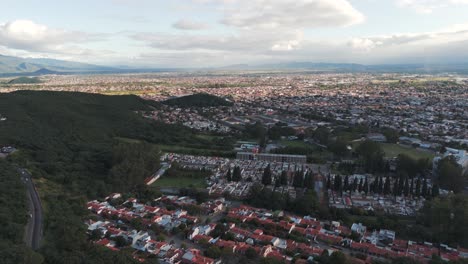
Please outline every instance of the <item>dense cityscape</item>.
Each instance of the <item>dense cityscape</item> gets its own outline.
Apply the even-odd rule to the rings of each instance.
[[[94,215],[85,221],[90,242],[118,251],[133,249],[132,258],[143,262],[178,263],[228,263],[233,260],[275,263],[328,263],[333,258],[343,258],[349,263],[367,263],[403,259],[424,263],[439,261],[457,261],[468,256],[465,243],[449,234],[444,241],[434,241],[435,232],[417,223],[436,200],[451,200],[466,191],[468,163],[468,79],[455,75],[296,73],[237,73],[228,75],[215,73],[186,75],[177,73],[156,74],[44,76],[35,84],[4,84],[3,91],[10,92],[26,89],[40,91],[72,92],[77,91],[108,95],[134,95],[156,103],[148,110],[135,112],[147,121],[185,127],[194,132],[199,139],[215,146],[159,144],[159,169],[139,183],[145,185],[139,192],[116,193],[87,202],[87,207]],[[14,154],[16,146],[3,146],[2,155]],[[418,232],[396,222],[401,218]],[[2,113],[2,121],[9,122],[8,115]],[[381,220],[386,217],[393,219],[386,223]]]
[[[468,0],[123,0],[39,1],[17,0],[0,2],[0,224],[0,264],[404,264],[468,264],[468,19]]]

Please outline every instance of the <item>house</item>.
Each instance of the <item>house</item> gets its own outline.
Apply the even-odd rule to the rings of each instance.
[[[192,233],[190,233],[188,238],[191,239],[197,235],[209,235],[216,225],[214,224],[210,224],[212,225],[197,226],[193,228]]]
[[[146,251],[147,243],[151,238],[147,232],[141,231],[136,234],[132,236],[132,242],[131,247],[141,251]]]
[[[192,264],[190,263],[197,264],[213,264],[216,262],[212,259],[207,257],[202,256],[199,250],[195,249],[190,249],[186,251],[185,252],[181,259],[181,263],[188,264]]]
[[[271,240],[271,244],[275,247],[285,250],[283,249],[286,249],[288,245],[287,246],[287,241],[276,237]]]
[[[362,225],[362,223],[353,223],[351,227],[351,231],[357,233],[362,236],[363,235],[364,235],[367,229],[366,230],[366,226]]]

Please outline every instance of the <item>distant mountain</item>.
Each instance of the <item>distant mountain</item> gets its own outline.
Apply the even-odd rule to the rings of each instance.
[[[380,73],[388,72],[397,73],[433,73],[450,72],[468,74],[468,63],[454,64],[384,64],[368,65],[352,63],[325,63],[303,62],[288,62],[284,63],[276,63],[256,65],[244,65],[246,64],[235,65],[218,68],[218,70],[223,70],[227,69],[234,70],[297,70],[306,71],[329,72],[348,72],[355,73],[359,72]]]
[[[52,59],[32,58],[25,58],[9,56],[0,55],[0,75],[39,75],[50,74],[73,73],[100,72],[107,72],[119,70],[119,69],[83,63],[59,60]]]

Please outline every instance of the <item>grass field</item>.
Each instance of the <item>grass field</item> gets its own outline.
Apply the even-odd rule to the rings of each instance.
[[[163,176],[151,185],[151,187],[158,188],[165,188],[169,187],[184,188],[189,187],[200,188],[204,188],[206,187],[205,178],[203,177],[188,177],[184,176],[178,177],[173,177]]]
[[[280,144],[287,147],[296,147],[307,148],[311,148],[312,146],[312,145],[305,142],[301,140],[291,140],[293,141],[287,140],[282,140],[278,142]]]
[[[191,169],[184,169],[176,165],[174,165],[167,170],[163,176],[152,184],[151,186],[157,188],[171,187],[182,188],[188,187],[201,188],[205,188],[206,184],[205,180],[211,173],[210,171]]]
[[[431,152],[418,149],[408,146],[399,145],[399,144],[382,143],[381,145],[386,157],[395,157],[399,155],[400,154],[405,154],[413,158],[414,159],[426,158],[433,159],[435,155]]]

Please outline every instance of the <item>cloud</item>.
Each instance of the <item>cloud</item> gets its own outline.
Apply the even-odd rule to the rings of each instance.
[[[90,34],[79,31],[69,31],[61,29],[50,28],[44,25],[28,20],[14,20],[0,25],[0,45],[8,48],[28,51],[45,52],[60,52],[64,50],[67,44],[75,44],[100,40],[105,36],[102,34]]]
[[[183,19],[179,20],[172,25],[175,28],[181,30],[200,30],[207,29],[209,26],[207,24],[198,22],[196,21],[186,19]]]
[[[230,0],[231,4],[225,7],[225,15],[221,22],[225,25],[242,28],[262,28],[266,29],[285,28],[308,28],[346,26],[362,23],[365,19],[364,15],[358,11],[346,0],[334,0],[332,1],[324,0],[258,0],[240,1]],[[224,3],[226,1],[217,1]]]
[[[260,52],[267,50],[291,50],[299,47],[303,37],[302,31],[276,31],[278,32],[263,31],[241,30],[235,34],[225,35],[203,34],[190,34],[192,35],[182,34],[152,33],[150,32],[133,34],[129,37],[135,40],[144,42],[149,46],[156,49],[165,50],[181,51],[188,50],[229,51],[237,51]]]
[[[219,66],[243,63],[255,64],[297,61],[326,62],[348,62],[369,64],[376,63],[417,63],[429,61],[434,62],[460,61],[468,58],[462,54],[468,54],[468,46],[464,46],[468,41],[468,24],[460,24],[430,32],[400,33],[371,36],[357,36],[339,39],[315,39],[304,35],[301,30],[290,31],[246,30],[239,30],[237,34],[222,36],[206,34],[196,34],[192,35],[182,34],[148,33],[140,33],[130,36],[136,40],[141,41],[152,48],[153,50],[139,57],[140,63],[148,58],[148,62],[153,61],[163,62],[183,67],[212,66]]]
[[[425,14],[429,14],[433,12],[433,11],[437,9],[455,5],[468,5],[468,0],[396,0],[397,5],[400,7],[406,8],[410,8],[414,10],[419,13]]]

